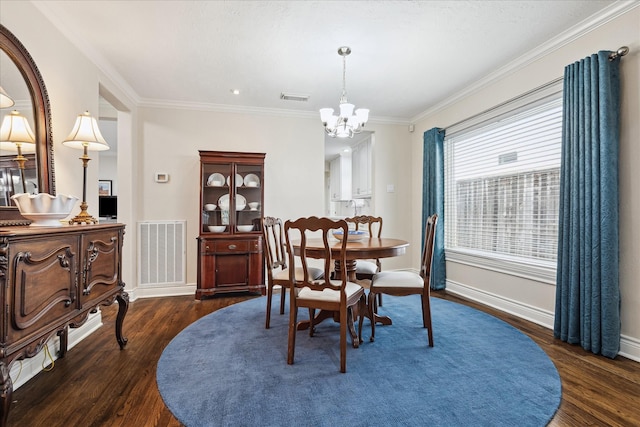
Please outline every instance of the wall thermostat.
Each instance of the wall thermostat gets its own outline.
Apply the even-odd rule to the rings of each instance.
[[[158,183],[165,183],[169,181],[169,174],[167,173],[156,173],[155,176],[155,181]]]

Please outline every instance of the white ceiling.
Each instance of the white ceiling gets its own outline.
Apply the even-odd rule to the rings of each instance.
[[[157,103],[243,110],[281,110],[293,114],[316,114],[321,107],[337,108],[342,82],[342,59],[337,53],[338,46],[347,45],[353,50],[347,61],[347,90],[350,103],[371,109],[371,120],[409,123],[428,109],[467,88],[489,74],[611,5],[612,1],[327,1],[34,1],[46,15],[139,104]],[[310,95],[309,102],[284,101],[280,99],[281,92]],[[240,89],[240,95],[232,95],[231,89]]]

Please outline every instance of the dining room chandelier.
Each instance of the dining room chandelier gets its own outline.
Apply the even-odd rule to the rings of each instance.
[[[326,133],[331,137],[349,138],[353,138],[354,134],[360,133],[368,119],[369,109],[360,108],[354,111],[355,105],[348,102],[346,92],[346,57],[351,53],[351,49],[346,46],[338,47],[338,53],[343,59],[343,88],[339,103],[339,115],[333,115],[334,108],[323,108],[319,110],[321,119],[325,128]]]

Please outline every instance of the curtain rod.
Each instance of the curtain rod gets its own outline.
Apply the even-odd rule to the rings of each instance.
[[[445,129],[450,128],[483,115],[529,95],[543,89],[554,85],[558,83],[564,79],[564,77],[559,77],[547,83],[537,87],[517,96],[501,103],[481,112],[469,117],[449,125],[445,127]],[[627,46],[623,46],[613,52],[609,56],[609,60],[612,61],[619,57],[625,56],[629,53],[629,49]]]
[[[629,52],[629,48],[626,46],[621,46],[616,52],[612,52],[609,56],[609,61],[612,61],[619,57],[626,56]]]

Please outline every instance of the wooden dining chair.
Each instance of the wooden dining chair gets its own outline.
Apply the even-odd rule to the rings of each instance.
[[[261,219],[262,225],[263,240],[265,261],[267,273],[267,296],[266,319],[265,328],[270,329],[270,322],[271,310],[274,287],[280,286],[280,315],[284,314],[284,310],[287,290],[289,286],[289,270],[287,266],[288,258],[285,249],[285,244],[282,220],[278,218],[266,216]],[[323,271],[318,268],[310,268],[310,275],[314,280],[322,277]],[[300,278],[302,274],[302,268],[296,268],[296,273]]]
[[[365,300],[363,287],[347,280],[346,269],[346,249],[347,239],[342,240],[337,249],[330,247],[336,243],[329,239],[332,230],[342,230],[344,236],[348,235],[348,224],[343,220],[335,221],[328,218],[308,217],[286,222],[284,227],[290,266],[298,261],[303,271],[302,277],[298,277],[293,271],[289,272],[290,289],[298,291],[291,293],[287,364],[294,364],[295,343],[298,321],[298,308],[308,308],[310,325],[309,330],[310,336],[314,335],[315,310],[333,312],[338,314],[340,325],[340,372],[346,372],[346,354],[347,328],[352,335],[354,348],[359,347],[360,337],[355,336],[354,319],[354,307],[364,311]],[[323,278],[316,281],[311,274],[310,258],[307,253],[307,240],[310,235],[321,237],[323,243],[320,257],[317,250],[313,256],[323,261]],[[341,277],[330,280],[330,271],[337,257],[340,264]],[[299,239],[299,255],[294,255],[294,239]],[[339,255],[334,254],[334,250],[339,250]]]
[[[430,304],[430,280],[437,219],[437,214],[433,214],[427,219],[425,227],[425,237],[422,255],[422,261],[419,274],[408,271],[387,271],[378,273],[373,276],[370,288],[369,301],[369,312],[371,319],[371,334],[370,341],[374,342],[375,336],[375,327],[376,321],[372,320],[377,316],[376,294],[386,294],[396,296],[403,296],[415,294],[421,294],[423,327],[428,329],[428,342],[430,347],[433,347],[433,335]]]
[[[366,215],[361,215],[344,219],[349,223],[354,223],[356,231],[367,226],[368,233],[372,237],[381,237],[383,222],[382,218]],[[371,260],[358,260],[356,264],[356,278],[359,280],[371,280],[375,274],[381,271],[381,264],[380,259],[375,259]],[[382,294],[378,294],[378,305],[382,306]]]

